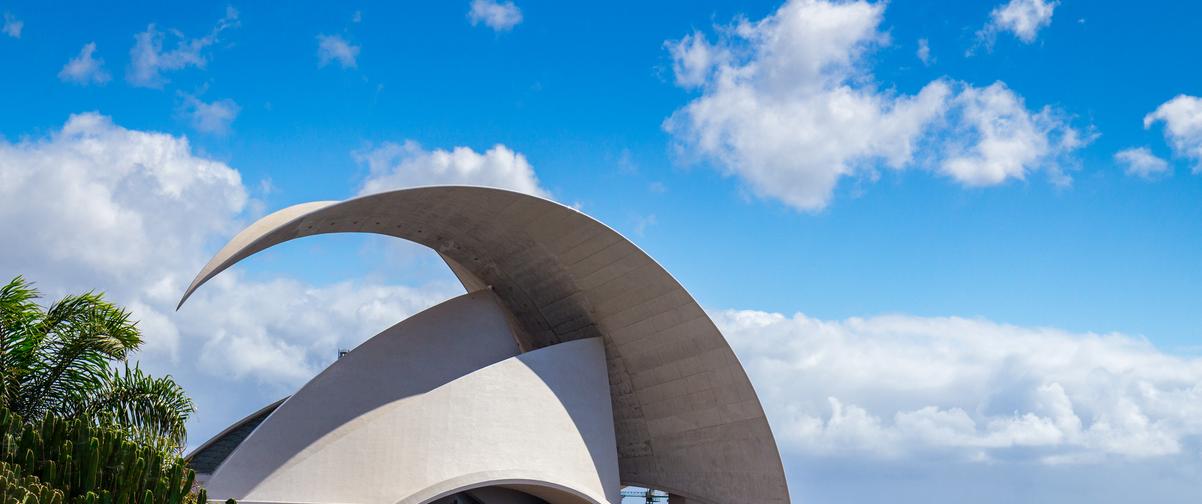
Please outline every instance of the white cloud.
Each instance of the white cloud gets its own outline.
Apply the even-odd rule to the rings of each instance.
[[[470,21],[473,26],[482,23],[496,31],[507,31],[511,29],[522,21],[522,14],[519,8],[511,1],[499,2],[495,0],[473,0],[468,15]]]
[[[1194,160],[1193,173],[1202,172],[1202,98],[1182,94],[1166,102],[1144,118],[1144,127],[1149,128],[1157,122],[1163,122],[1165,126],[1165,134],[1176,155]]]
[[[711,45],[702,32],[695,32],[675,42],[670,41],[665,43],[673,60],[673,67],[676,83],[685,88],[696,88],[705,84],[710,80],[712,72],[729,61],[730,55],[726,48],[719,46]]]
[[[226,14],[206,36],[189,40],[179,31],[171,30],[172,35],[176,40],[174,49],[166,52],[163,47],[164,36],[152,22],[145,31],[135,35],[135,44],[130,51],[130,61],[126,77],[128,82],[135,86],[160,88],[168,81],[161,73],[191,67],[204,68],[208,61],[203,51],[217,42],[221,33],[228,29],[239,26],[238,13],[233,7],[227,7]]]
[[[403,318],[462,291],[456,284],[436,282],[416,288],[359,279],[320,287],[287,278],[247,279],[238,268],[223,274],[199,291],[179,313],[174,310],[180,295],[210,254],[243,226],[251,205],[238,170],[196,154],[185,137],[122,128],[103,115],[89,113],[72,116],[62,129],[45,138],[10,143],[0,139],[0,235],[8,237],[0,252],[6,275],[22,274],[39,284],[49,298],[96,289],[115,302],[129,307],[145,332],[143,368],[174,375],[200,402],[201,411],[227,411],[223,414],[198,417],[197,434],[216,432],[243,408],[264,404],[300,384],[333,360],[336,349],[351,347]]]
[[[951,102],[953,119],[950,134],[944,139],[946,153],[940,167],[941,171],[967,186],[981,186],[998,184],[1008,179],[1024,179],[1028,172],[1038,167],[1046,167],[1055,182],[1066,182],[1067,178],[1060,172],[1055,158],[1079,148],[1086,142],[1049,106],[1037,113],[1031,113],[1018,95],[1001,83],[996,83],[984,88],[965,87]]]
[[[1053,163],[1058,156],[1081,145],[1078,135],[1050,108],[1035,114],[1024,109],[1022,99],[999,82],[983,89],[944,79],[932,81],[912,96],[878,88],[864,64],[866,54],[888,42],[888,36],[878,30],[885,6],[861,1],[837,3],[820,0],[792,0],[761,21],[740,20],[732,27],[720,29],[717,42],[712,43],[696,32],[668,45],[679,86],[700,89],[702,94],[664,122],[684,156],[711,159],[744,181],[756,195],[778,199],[802,211],[825,208],[840,178],[857,175],[875,178],[878,167],[901,170],[920,161],[967,185],[995,184],[1045,166],[1058,179],[1062,179]]]
[[[192,127],[200,132],[221,135],[228,133],[230,126],[242,109],[233,100],[223,99],[212,102],[205,102],[192,95],[186,94],[181,94],[182,100],[179,111],[188,118]]]
[[[16,259],[45,258],[48,264],[62,263],[64,275],[73,268],[94,271],[98,279],[126,280],[139,286],[181,280],[186,268],[168,274],[143,265],[158,263],[157,254],[170,258],[182,254],[196,260],[208,236],[225,234],[235,230],[231,217],[242,211],[247,200],[238,172],[221,163],[194,156],[186,139],[163,134],[128,130],[113,124],[108,117],[92,113],[75,115],[50,138],[13,144],[0,142],[0,172],[5,183],[0,184],[0,224],[24,223],[21,230],[11,229],[9,234],[25,236],[4,246],[8,264],[22,263]]]
[[[343,68],[354,68],[358,65],[356,61],[360,51],[360,47],[351,44],[340,36],[336,35],[317,35],[318,45],[317,53],[319,62],[319,67],[323,67],[327,65],[331,62],[336,62]]]
[[[84,45],[79,54],[68,62],[60,71],[58,75],[60,80],[81,85],[96,84],[104,84],[110,80],[110,76],[104,68],[104,63],[103,59],[93,57],[97,47],[94,41]]]
[[[480,154],[469,147],[456,147],[450,150],[426,150],[414,141],[407,141],[402,144],[389,143],[355,154],[356,160],[368,166],[370,173],[359,194],[374,193],[397,188],[436,185],[471,185],[497,187],[544,197],[550,197],[549,192],[541,186],[532,167],[523,155],[499,144]]]
[[[928,66],[934,62],[934,59],[931,57],[929,43],[927,39],[923,38],[918,40],[916,55],[925,66]]]
[[[1051,24],[1054,9],[1058,6],[1058,1],[1032,0],[1010,0],[1007,4],[996,7],[990,14],[990,23],[978,34],[989,43],[997,32],[1008,31],[1012,33],[1020,40],[1025,43],[1032,43],[1041,29]]]
[[[1163,174],[1168,171],[1168,163],[1163,159],[1154,155],[1148,148],[1144,147],[1126,149],[1118,152],[1114,156],[1115,160],[1121,164],[1125,165],[1125,172],[1127,175],[1138,176],[1144,178],[1151,178]]]
[[[248,282],[234,272],[227,272],[205,288],[214,290],[214,294],[191,300],[178,317],[193,332],[207,335],[200,347],[198,357],[200,363],[219,363],[236,380],[251,379],[298,386],[324,368],[340,348],[349,348],[382,330],[426,308],[463,292],[451,284],[419,288],[360,281],[349,281],[318,287],[290,279]]]
[[[0,30],[6,35],[12,38],[20,38],[24,25],[23,21],[19,20],[9,12],[5,12],[3,16],[3,26]]]
[[[899,315],[827,321],[796,314],[790,317],[778,313],[726,310],[712,314],[748,370],[785,452],[822,456],[866,456],[870,458],[918,460],[919,455],[969,462],[1001,458],[1047,464],[1079,463],[1110,458],[1137,459],[1177,454],[1202,439],[1202,359],[1164,354],[1144,340],[1118,334],[1073,333],[1056,329],[1017,327],[977,319],[912,317]]]

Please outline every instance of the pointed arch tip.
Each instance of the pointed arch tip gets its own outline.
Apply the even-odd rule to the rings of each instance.
[[[177,312],[198,288],[235,263],[277,243],[264,243],[264,238],[318,210],[336,205],[343,202],[331,200],[323,200],[296,204],[282,209],[262,217],[246,227],[227,242],[196,275],[184,293],[176,307]]]
[[[198,273],[177,304],[177,312],[198,288],[232,265],[253,254],[275,245],[307,234],[301,233],[269,243],[263,243],[265,238],[287,225],[329,208],[372,198],[391,198],[403,193],[417,193],[431,191],[476,190],[522,196],[560,207],[569,209],[588,217],[577,208],[563,204],[548,197],[502,188],[465,184],[453,184],[449,185],[432,185],[401,188],[367,194],[361,194],[345,200],[321,200],[292,205],[262,217],[242,230],[223,246]],[[588,218],[616,233],[613,229],[590,217]],[[340,230],[323,232],[346,232],[345,228]]]

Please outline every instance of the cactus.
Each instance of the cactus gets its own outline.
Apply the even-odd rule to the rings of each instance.
[[[53,460],[48,460],[43,464],[42,479],[45,482],[52,485],[57,484],[57,473],[56,462]]]
[[[112,427],[99,427],[84,421],[63,419],[47,416],[36,422],[26,423],[17,415],[0,406],[0,504],[206,504],[208,494],[202,489],[193,489],[195,474],[176,453],[133,441],[128,433]]]
[[[64,449],[65,454],[63,460],[63,470],[61,476],[61,486],[64,490],[64,492],[69,494],[73,488],[77,486],[77,483],[74,478],[75,471],[74,468],[73,457],[70,449]]]
[[[49,485],[42,482],[36,477],[29,475],[23,476],[19,466],[6,462],[0,462],[0,500],[6,503],[47,504],[62,504],[64,500],[63,492]]]
[[[100,446],[97,438],[93,437],[90,440],[87,451],[84,458],[85,462],[82,471],[81,491],[90,491],[97,488],[97,476],[99,471],[101,456]]]
[[[191,492],[195,479],[195,472],[191,469],[187,469],[183,485],[181,488],[181,494],[185,495]]]

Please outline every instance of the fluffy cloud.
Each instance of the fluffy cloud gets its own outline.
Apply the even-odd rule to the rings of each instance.
[[[762,21],[739,20],[733,27],[722,28],[715,43],[696,32],[668,45],[679,86],[700,89],[702,94],[667,119],[663,126],[675,139],[682,154],[714,160],[729,173],[738,176],[759,196],[776,198],[797,209],[816,210],[826,206],[839,179],[854,175],[874,177],[878,166],[898,170],[914,165],[918,157],[938,171],[968,185],[996,184],[1044,167],[1060,178],[1054,159],[1081,144],[1077,134],[1053,110],[1027,111],[1021,98],[999,82],[983,89],[944,79],[929,82],[913,96],[879,89],[863,63],[867,54],[889,41],[879,29],[885,5],[856,2],[837,3],[820,0],[792,0]]]
[[[314,375],[327,365],[339,348],[349,348],[382,330],[428,307],[461,293],[463,289],[450,285],[427,286],[423,288],[352,281],[319,287],[290,279],[278,279],[260,282],[247,282],[235,272],[226,272],[229,278],[219,277],[203,289],[213,289],[217,294],[192,299],[177,317],[182,327],[195,334],[205,334],[206,338],[199,350],[199,362],[204,363],[221,363],[234,380],[254,379],[297,386]]]
[[[1012,33],[1020,40],[1025,43],[1032,43],[1036,38],[1038,31],[1051,24],[1053,13],[1058,1],[1032,0],[1011,0],[1007,3],[997,7],[990,14],[990,23],[981,31],[980,36],[990,39],[998,32],[1008,31]]]
[[[1176,155],[1190,159],[1194,161],[1193,173],[1202,172],[1202,98],[1182,94],[1161,105],[1153,112],[1144,117],[1144,127],[1149,128],[1157,122],[1163,122],[1165,127],[1165,135]]]
[[[1202,438],[1202,359],[1167,355],[1143,340],[1118,334],[1073,333],[1049,328],[1025,328],[972,319],[893,316],[827,321],[801,315],[729,310],[712,314],[751,374],[784,450],[798,454],[856,456],[885,459],[923,456],[970,462],[985,462],[999,458],[1045,464],[1093,462],[1115,458],[1132,460],[1178,454]]]
[[[1163,159],[1154,155],[1148,148],[1144,147],[1126,149],[1118,152],[1113,156],[1117,162],[1125,166],[1125,173],[1129,175],[1145,178],[1152,178],[1168,171],[1168,163]]]
[[[236,227],[231,217],[243,211],[248,199],[238,173],[224,164],[192,155],[188,140],[163,134],[127,130],[113,124],[109,118],[93,113],[75,115],[51,138],[14,144],[0,143],[0,202],[0,224],[22,227],[5,230],[7,236],[21,236],[2,247],[6,264],[36,266],[41,271],[32,278],[56,286],[85,273],[93,288],[112,284],[142,286],[163,285],[155,294],[174,298],[171,287],[183,284],[189,269],[194,269],[210,237],[230,234]]]
[[[720,65],[725,65],[730,59],[731,55],[725,47],[710,44],[705,35],[699,32],[695,32],[677,41],[664,43],[669,51],[673,61],[673,67],[676,83],[682,87],[689,88],[696,88],[705,84],[710,80],[712,72]]]
[[[187,117],[193,128],[200,132],[221,135],[228,133],[230,126],[237,116],[241,109],[233,100],[223,99],[212,102],[205,102],[192,95],[182,94],[182,102],[179,108],[179,112]]]
[[[1028,172],[1038,167],[1045,167],[1055,182],[1067,182],[1067,178],[1061,173],[1055,159],[1082,146],[1085,140],[1061,118],[1055,110],[1046,107],[1037,113],[1029,112],[1021,98],[1003,84],[996,83],[984,88],[965,87],[951,102],[951,119],[949,133],[943,140],[945,151],[940,167],[942,172],[967,186],[982,186],[998,184],[1008,179],[1023,179]]]
[[[507,31],[511,29],[522,21],[522,14],[519,8],[511,1],[499,2],[495,0],[473,0],[468,15],[470,21],[473,26],[482,23],[496,31]]]
[[[222,32],[239,25],[238,12],[231,7],[227,7],[226,14],[206,36],[187,40],[179,31],[172,31],[176,46],[171,51],[165,51],[163,46],[164,34],[158,31],[154,24],[150,24],[145,31],[135,35],[135,44],[130,51],[130,61],[126,77],[128,82],[135,86],[160,88],[168,81],[161,73],[191,67],[202,68],[208,63],[203,51],[217,42]]]
[[[319,67],[323,67],[332,62],[336,62],[343,68],[354,68],[358,65],[356,61],[361,48],[351,44],[340,36],[336,35],[317,35],[318,47],[317,54],[319,62]]]
[[[94,84],[104,84],[110,80],[110,75],[104,69],[103,59],[93,57],[96,50],[96,45],[93,41],[83,46],[78,55],[70,60],[60,71],[58,76],[61,81],[82,85]]]
[[[204,416],[196,433],[213,433],[231,418],[294,388],[329,363],[338,348],[351,347],[399,320],[462,291],[456,284],[436,282],[417,288],[361,280],[317,287],[286,278],[250,280],[236,269],[223,274],[197,293],[179,313],[174,310],[178,298],[212,251],[239,230],[251,206],[238,170],[196,154],[184,137],[121,128],[105,116],[91,113],[72,116],[60,130],[45,138],[10,143],[0,140],[0,233],[7,237],[0,258],[8,275],[23,274],[37,282],[49,297],[101,288],[111,300],[131,308],[146,337],[142,367],[174,374],[197,398],[203,411],[228,411]]]
[[[414,141],[407,141],[402,144],[388,143],[355,154],[356,160],[368,166],[370,173],[360,192],[366,194],[399,188],[434,185],[472,185],[497,187],[544,197],[550,197],[549,192],[542,187],[525,156],[499,144],[480,154],[469,147],[456,147],[450,150],[426,150]]]
[[[23,21],[19,20],[13,15],[11,13],[5,12],[3,16],[3,25],[0,29],[4,34],[12,38],[20,38],[24,25]]]

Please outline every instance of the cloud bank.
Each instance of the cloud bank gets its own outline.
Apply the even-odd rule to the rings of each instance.
[[[172,372],[199,398],[201,409],[235,408],[229,415],[213,414],[203,421],[225,422],[237,413],[240,401],[265,402],[264,397],[295,388],[330,362],[339,348],[351,347],[388,326],[462,291],[457,285],[439,284],[412,287],[361,280],[314,286],[291,278],[247,279],[236,267],[208,284],[178,313],[173,309],[181,293],[211,253],[245,224],[253,207],[238,170],[195,153],[185,137],[122,128],[103,115],[88,113],[72,116],[61,129],[44,138],[0,145],[0,232],[10,238],[0,250],[0,260],[9,275],[23,274],[40,284],[49,298],[101,288],[112,301],[130,307],[146,336],[144,367]],[[238,393],[212,396],[219,389],[213,383],[253,385]]]
[[[1002,460],[1050,465],[1095,463],[1116,460],[1136,460],[1177,455],[1197,458],[1202,437],[1202,358],[1175,356],[1160,351],[1144,340],[1120,334],[1073,333],[1051,328],[1020,327],[976,319],[895,315],[830,321],[794,314],[728,310],[712,314],[749,371],[785,450],[797,454],[980,463]]]

